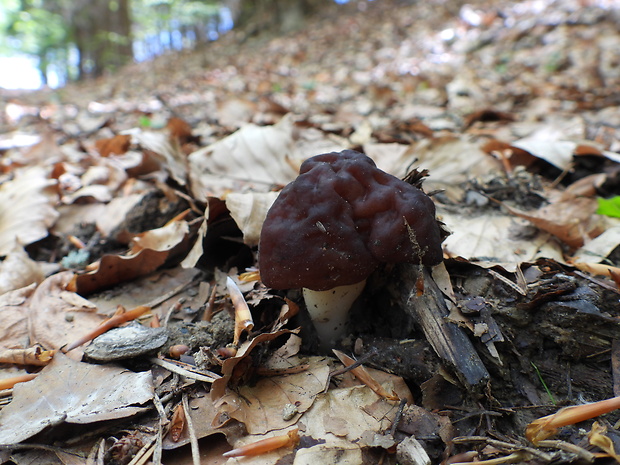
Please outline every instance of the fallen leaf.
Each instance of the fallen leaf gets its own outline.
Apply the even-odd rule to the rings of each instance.
[[[330,368],[324,357],[312,357],[302,362],[309,365],[308,369],[300,373],[266,377],[258,380],[254,386],[240,386],[236,392],[230,390],[222,397],[216,403],[220,411],[244,424],[250,434],[264,434],[270,431],[282,429],[296,423],[300,414],[308,410],[316,399],[318,394],[324,390],[328,379]],[[284,410],[288,404],[294,406],[296,413],[289,417]],[[290,362],[303,363],[294,357]]]
[[[566,200],[552,203],[532,212],[526,212],[503,203],[501,204],[511,213],[527,220],[540,229],[553,235],[572,248],[581,247],[587,239],[594,238],[603,232],[604,228],[596,215],[597,205],[595,198],[578,197],[570,200]]]
[[[608,199],[602,198],[598,198],[598,208],[596,213],[603,215],[620,218],[620,196],[616,196]]]
[[[286,116],[274,126],[261,127],[249,124],[227,137],[189,155],[189,169],[192,195],[203,202],[210,196],[220,197],[228,191],[244,192],[250,187],[257,191],[269,191],[273,185],[285,185],[297,177],[297,170],[291,166],[289,159],[294,149],[292,116]]]
[[[226,387],[231,379],[235,381],[233,374],[235,367],[247,357],[260,343],[270,341],[284,334],[296,334],[300,330],[293,330],[283,329],[270,333],[263,333],[258,335],[252,339],[243,342],[237,351],[236,355],[225,360],[222,365],[222,377],[214,382],[212,386],[211,393],[212,399],[216,400],[223,396],[226,392]]]
[[[151,273],[164,264],[169,254],[168,250],[162,252],[150,249],[142,249],[138,253],[129,256],[109,255],[103,255],[96,270],[87,273],[77,274],[67,288],[68,289],[81,295],[87,295],[96,291],[112,287],[116,285]]]
[[[127,135],[117,135],[110,138],[100,139],[95,142],[95,146],[102,157],[107,157],[112,154],[116,154],[120,155],[126,153],[130,146],[131,142],[131,136]]]
[[[512,272],[516,271],[518,264],[524,262],[532,262],[539,258],[552,258],[560,262],[563,261],[563,254],[559,243],[551,237],[548,233],[537,231],[526,222],[502,213],[496,212],[478,215],[453,212],[439,208],[438,212],[443,221],[448,225],[458,225],[446,239],[443,244],[444,252],[450,257],[462,257],[466,259],[489,264],[499,264],[505,269]]]
[[[165,226],[134,235],[131,240],[132,244],[131,255],[145,249],[149,249],[160,252],[169,251],[181,244],[189,232],[189,224],[181,218],[188,212],[186,211],[174,219],[168,222]]]
[[[610,227],[600,235],[585,244],[574,253],[572,257],[572,262],[597,262],[597,263],[606,259],[620,243],[620,225],[617,224]]]
[[[607,427],[597,421],[595,421],[592,426],[590,431],[588,433],[588,440],[591,445],[596,446],[605,451],[608,455],[612,457],[620,464],[620,455],[616,452],[614,443],[612,439],[607,435]]]
[[[22,246],[15,245],[14,249],[8,253],[8,254],[0,264],[0,295],[10,291],[24,287],[34,283],[40,283],[44,277],[44,272],[40,264],[32,260],[25,251]]]
[[[13,248],[16,242],[22,245],[27,245],[46,237],[49,229],[54,223],[58,215],[54,207],[58,196],[47,191],[50,186],[55,185],[56,181],[47,178],[43,169],[39,167],[32,167],[18,172],[15,178],[0,185],[0,256],[8,254]]]
[[[132,142],[139,145],[153,154],[176,182],[183,186],[187,184],[187,168],[186,157],[176,140],[171,140],[167,133],[147,131],[136,129],[131,131]]]
[[[58,353],[50,364],[44,368],[34,380],[16,385],[13,391],[13,401],[0,411],[0,444],[14,444],[24,441],[48,427],[58,426],[64,422],[78,424],[85,424],[107,420],[123,418],[145,411],[145,407],[140,406],[152,400],[153,394],[152,378],[150,371],[134,373],[124,368],[112,366],[93,365],[74,361],[63,355]]]
[[[3,323],[0,326],[0,348],[7,349],[22,349],[29,346],[28,329],[28,315],[24,305],[37,287],[38,286],[34,283],[26,287],[4,293],[0,297],[0,319]]]
[[[268,210],[278,196],[279,192],[270,192],[266,193],[231,193],[227,195],[225,199],[226,205],[232,217],[243,233],[244,243],[253,246],[258,244],[262,226]]]
[[[24,305],[28,312],[30,345],[39,344],[46,349],[58,349],[78,338],[98,325],[104,320],[105,316],[97,313],[97,308],[90,302],[66,290],[67,285],[73,277],[73,272],[66,271],[50,276],[39,285],[30,298]],[[81,356],[81,352],[76,351],[75,357]]]

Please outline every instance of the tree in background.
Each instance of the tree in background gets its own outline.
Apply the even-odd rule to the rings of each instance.
[[[105,70],[113,70],[133,60],[133,54],[129,0],[72,0],[66,12],[66,20],[72,33],[72,38],[79,56],[78,70],[79,68],[78,78],[101,76]]]
[[[52,2],[41,0],[0,0],[0,5],[4,13],[0,23],[3,30],[0,34],[8,37],[2,51],[6,54],[9,49],[38,57],[41,80],[46,84],[50,67],[54,66],[56,72],[61,74],[61,80],[77,79],[101,75],[103,71],[117,68],[133,59],[131,36],[131,21],[129,11],[129,0],[57,0]]]
[[[133,60],[135,50],[139,60],[148,59],[167,51],[190,47],[213,39],[232,25],[232,18],[224,29],[222,22],[223,12],[228,12],[238,26],[245,29],[246,37],[265,31],[280,33],[298,29],[307,17],[335,0],[53,0],[0,0],[0,53],[8,54],[18,52],[36,56],[42,81],[47,84],[50,69],[57,74],[60,82],[95,77],[114,70]]]
[[[228,0],[228,4],[235,13],[236,19],[236,24],[240,27],[247,28],[249,34],[262,32],[267,30],[279,33],[288,32],[299,28],[307,17],[334,2],[331,0]]]
[[[68,69],[66,46],[68,42],[68,33],[63,19],[59,12],[37,7],[27,0],[16,1],[4,0],[0,4],[2,13],[0,20],[0,25],[7,39],[0,41],[3,45],[1,51],[7,53],[12,50],[17,50],[23,53],[36,56],[38,60],[38,67],[42,82],[47,83],[48,69],[51,63],[60,64],[61,68]]]

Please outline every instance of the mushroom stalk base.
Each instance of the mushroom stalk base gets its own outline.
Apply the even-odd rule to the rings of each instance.
[[[345,286],[340,286],[324,291],[314,291],[303,287],[303,292],[305,303],[318,335],[320,348],[323,350],[328,350],[334,346],[337,340],[341,338],[344,334],[348,317],[348,312],[354,301],[358,298],[365,286],[366,280],[361,281],[361,282]]]

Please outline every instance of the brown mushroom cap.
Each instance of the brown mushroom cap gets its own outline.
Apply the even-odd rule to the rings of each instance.
[[[268,213],[262,228],[259,247],[259,266],[263,284],[276,289],[283,289],[303,287],[315,290],[327,290],[338,286],[354,284],[365,279],[383,262],[411,262],[431,266],[441,262],[442,256],[440,227],[435,218],[435,207],[431,199],[419,189],[377,168],[373,160],[357,151],[347,150],[314,156],[301,164],[300,175],[283,189]]]

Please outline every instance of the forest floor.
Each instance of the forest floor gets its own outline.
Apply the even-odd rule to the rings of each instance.
[[[620,370],[620,7],[616,0],[440,1],[359,1],[332,6],[291,34],[247,36],[236,30],[200,50],[172,53],[94,81],[38,92],[0,91],[0,319],[0,464],[158,464],[505,463],[546,464],[611,463],[618,461]],[[413,265],[382,266],[369,279],[338,350],[361,361],[365,369],[343,369],[344,359],[319,351],[298,290],[278,291],[265,288],[256,272],[258,236],[267,211],[281,187],[295,179],[301,162],[314,154],[355,149],[371,157],[381,169],[403,179],[412,168],[429,171],[423,183],[450,235],[443,241],[444,262],[426,275]],[[223,452],[267,438],[248,458],[223,457]],[[571,405],[555,423],[538,420]]]

